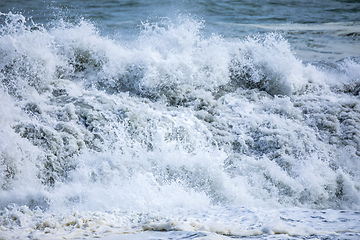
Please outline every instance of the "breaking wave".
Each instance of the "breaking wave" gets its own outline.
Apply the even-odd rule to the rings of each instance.
[[[198,211],[215,206],[258,207],[302,207],[320,209],[360,209],[360,105],[359,101],[360,81],[360,58],[350,58],[335,62],[304,63],[296,57],[289,44],[281,35],[273,33],[240,39],[226,39],[217,35],[205,36],[202,32],[205,23],[186,16],[178,16],[173,19],[161,18],[143,23],[136,40],[130,41],[102,36],[90,21],[80,20],[75,25],[60,20],[48,26],[37,25],[20,14],[2,13],[0,31],[0,97],[2,101],[0,109],[0,204],[3,229],[15,225],[41,229],[54,228],[63,223],[66,227],[84,223],[55,219],[53,213],[79,211],[82,216],[88,211],[116,211],[115,216],[131,212],[132,219],[147,219],[151,214],[160,215],[177,211]],[[30,220],[22,216],[36,216],[41,211],[42,219],[34,217]]]

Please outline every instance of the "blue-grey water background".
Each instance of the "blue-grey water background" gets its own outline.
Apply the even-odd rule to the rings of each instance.
[[[104,34],[112,37],[131,38],[138,33],[141,22],[159,17],[173,17],[178,14],[190,15],[194,18],[205,21],[204,33],[211,34],[216,33],[228,38],[244,37],[260,33],[277,31],[282,33],[293,46],[293,49],[301,51],[300,57],[310,61],[315,59],[332,58],[337,60],[346,57],[359,54],[359,24],[360,18],[359,13],[360,3],[356,1],[339,0],[323,1],[314,1],[310,0],[292,1],[283,0],[279,1],[210,1],[206,0],[202,1],[98,1],[15,1],[1,1],[0,6],[1,12],[21,12],[24,16],[32,18],[36,23],[48,25],[54,20],[61,18],[75,22],[82,18],[92,22]]]
[[[0,239],[233,239],[360,239],[360,2],[348,0],[311,1],[307,0],[215,1],[211,0],[179,1],[132,1],[108,0],[70,1],[0,0]]]

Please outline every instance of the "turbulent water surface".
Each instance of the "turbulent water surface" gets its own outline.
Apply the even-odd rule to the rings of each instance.
[[[168,0],[140,1],[64,1],[15,0],[0,2],[0,239],[159,239],[360,239],[360,2],[337,0],[322,1],[230,1],[220,0],[172,1]]]

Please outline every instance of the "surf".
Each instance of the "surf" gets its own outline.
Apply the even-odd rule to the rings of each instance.
[[[293,232],[272,226],[263,229],[257,208],[274,209],[311,209],[311,215],[293,210],[310,221],[312,214],[319,214],[326,209],[351,211],[346,217],[350,219],[359,209],[359,132],[360,107],[358,98],[360,69],[359,58],[347,58],[334,63],[326,62],[305,63],[297,58],[290,44],[282,35],[274,33],[231,39],[215,34],[204,34],[205,22],[182,15],[171,18],[158,18],[143,22],[134,41],[102,35],[91,21],[83,19],[74,24],[59,19],[48,26],[37,25],[20,14],[2,13],[3,22],[0,28],[0,72],[2,105],[0,109],[1,212],[2,230],[6,237],[30,233],[32,237],[49,233],[55,236],[105,236],[103,232],[122,233],[165,230],[202,231],[234,236],[253,236],[284,231],[292,236],[318,234],[322,231],[295,229]],[[232,211],[250,217],[232,228],[226,217]],[[225,228],[216,227],[214,216],[221,213]],[[253,221],[253,227],[244,232],[236,230],[246,222]]]

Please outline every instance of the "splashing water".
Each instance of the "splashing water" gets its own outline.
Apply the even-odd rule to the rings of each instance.
[[[345,226],[359,234],[360,186],[360,104],[359,100],[360,58],[348,58],[332,64],[324,62],[306,64],[297,59],[288,43],[281,35],[272,33],[244,39],[225,39],[217,35],[205,36],[201,33],[204,23],[182,15],[173,19],[161,18],[143,23],[140,34],[134,42],[116,40],[101,35],[93,25],[84,19],[73,25],[60,20],[48,28],[30,23],[21,14],[1,13],[4,22],[0,27],[0,91],[2,103],[0,109],[0,209],[1,235],[5,238],[13,236],[40,238],[63,236],[68,238],[85,237],[103,237],[110,233],[130,233],[142,231],[182,230],[188,239],[187,231],[198,232],[196,237],[210,237],[212,233],[234,236],[255,236],[265,234],[311,235],[344,231],[336,222],[325,226],[313,219],[322,218],[330,219],[337,214],[354,225]],[[310,223],[304,227],[297,218],[306,220]],[[270,209],[289,209],[276,214]]]

